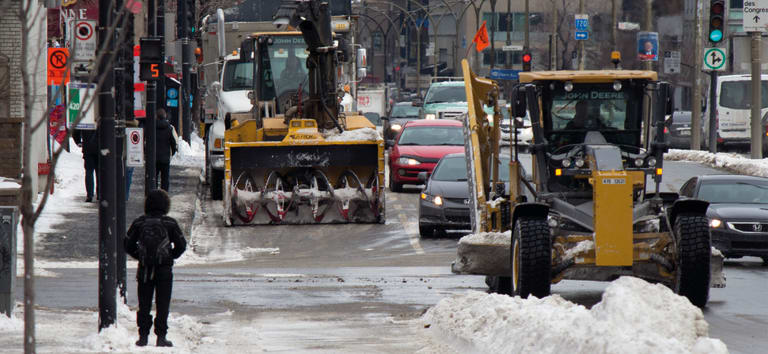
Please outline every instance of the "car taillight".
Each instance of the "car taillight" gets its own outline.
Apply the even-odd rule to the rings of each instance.
[[[669,131],[668,127],[666,127],[665,126],[664,131],[665,134],[669,133]]]

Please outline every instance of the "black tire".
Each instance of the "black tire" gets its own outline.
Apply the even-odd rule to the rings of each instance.
[[[489,291],[492,293],[496,293],[506,295],[512,295],[512,284],[511,277],[497,276],[486,276],[486,283],[489,287]]]
[[[511,286],[512,294],[526,298],[531,295],[541,298],[549,295],[551,287],[551,259],[552,247],[549,227],[545,218],[521,217],[516,220],[512,240],[512,246],[510,250]]]
[[[215,169],[211,168],[211,179],[210,184],[211,200],[222,200],[223,196],[223,187],[224,171],[219,169]]]
[[[692,304],[701,308],[705,307],[708,299],[710,284],[710,263],[711,245],[708,221],[707,216],[694,214],[683,214],[677,217],[674,227],[677,241],[677,253],[675,279],[675,293],[687,297]]]
[[[394,181],[393,175],[390,173],[389,180],[389,188],[391,192],[401,193],[403,191],[402,186],[403,185],[395,182]]]
[[[419,225],[419,231],[420,237],[425,239],[428,238],[432,238],[434,235],[435,229],[434,227],[426,226]]]

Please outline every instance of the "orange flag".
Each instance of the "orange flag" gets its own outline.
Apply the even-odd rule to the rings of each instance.
[[[484,21],[482,25],[476,34],[472,42],[475,43],[475,47],[478,52],[480,52],[490,45],[489,40],[488,34],[486,26],[486,21]]]

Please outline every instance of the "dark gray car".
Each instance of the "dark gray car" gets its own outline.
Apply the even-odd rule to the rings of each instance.
[[[387,147],[391,146],[391,141],[399,134],[406,122],[418,119],[419,107],[415,106],[410,102],[399,102],[392,106],[388,116],[383,123],[383,129],[384,137],[387,143]]]
[[[432,174],[427,180],[419,201],[419,230],[421,237],[425,238],[433,236],[437,232],[441,234],[447,230],[466,230],[471,229],[470,212],[470,196],[467,178],[467,167],[464,153],[455,153],[446,155],[439,161]],[[501,168],[498,175],[502,181],[509,181],[509,168]],[[509,157],[502,156],[500,166],[509,166]]]
[[[691,111],[674,111],[665,129],[665,139],[671,148],[686,149],[690,149],[691,139]],[[701,135],[702,139],[702,147],[706,139],[703,125],[705,121],[702,119]]]
[[[710,204],[707,211],[707,217],[709,218],[712,246],[720,250],[726,258],[736,258],[744,256],[751,256],[762,257],[764,264],[768,264],[768,178],[738,175],[706,175],[691,178],[680,188],[680,196],[708,201]]]

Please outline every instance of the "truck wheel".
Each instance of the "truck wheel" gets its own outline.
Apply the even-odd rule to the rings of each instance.
[[[394,182],[394,179],[392,174],[390,172],[389,181],[389,188],[391,192],[394,192],[398,193],[402,192],[402,184],[401,184]]]
[[[510,252],[510,267],[512,271],[512,294],[527,298],[530,294],[540,298],[550,295],[551,279],[551,254],[552,250],[549,226],[544,218],[521,217],[516,220],[512,240],[512,246]]]
[[[707,216],[692,214],[682,214],[675,220],[675,231],[677,239],[677,253],[675,279],[675,293],[687,297],[692,304],[703,308],[708,300],[710,281],[710,257],[711,249]]]
[[[223,187],[224,171],[219,169],[215,169],[211,168],[211,179],[210,184],[211,200],[222,200],[223,196]]]
[[[426,239],[426,238],[430,238],[434,236],[435,228],[433,227],[419,225],[419,231],[420,237]]]
[[[506,295],[512,295],[512,285],[511,278],[502,276],[487,276],[485,281],[488,286],[491,293],[496,293]]]

